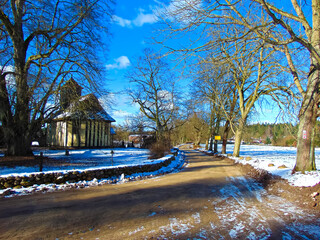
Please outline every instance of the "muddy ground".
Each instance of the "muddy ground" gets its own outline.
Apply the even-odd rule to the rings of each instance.
[[[188,165],[180,172],[155,178],[121,184],[107,185],[83,189],[74,189],[62,192],[44,193],[38,193],[31,195],[0,199],[0,239],[189,239],[241,239],[245,238],[254,239],[280,239],[284,237],[295,239],[319,239],[317,232],[320,227],[318,199],[313,200],[310,194],[320,190],[319,187],[309,188],[298,188],[289,186],[285,181],[273,178],[263,172],[256,171],[250,167],[236,164],[231,160],[223,157],[208,156],[191,150],[187,155]]]

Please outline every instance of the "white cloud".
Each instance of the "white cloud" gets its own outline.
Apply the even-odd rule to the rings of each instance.
[[[157,0],[155,0],[156,5],[150,5],[148,11],[144,9],[140,8],[138,14],[135,18],[130,20],[114,15],[113,19],[115,23],[123,27],[130,27],[128,28],[136,27],[140,27],[146,24],[151,24],[155,23],[161,19],[166,19],[172,21],[177,21],[181,23],[187,24],[194,20],[200,11],[203,10],[203,5],[202,0],[172,0],[167,6],[167,4]]]
[[[132,115],[132,113],[122,110],[115,110],[117,111],[113,111],[113,113],[112,113],[115,118],[125,118],[131,115]]]
[[[140,27],[144,25],[145,24],[152,24],[157,22],[158,20],[154,13],[149,14],[145,14],[144,15],[143,10],[141,10],[137,17],[132,21],[134,25]]]
[[[118,58],[113,60],[116,62],[112,64],[107,64],[106,67],[108,69],[124,69],[130,66],[131,64],[129,58],[126,56],[121,56]]]
[[[151,13],[145,13],[145,10],[143,9],[139,9],[139,13],[136,18],[135,18],[131,20],[127,19],[114,15],[113,17],[113,21],[117,24],[123,27],[140,27],[144,25],[145,24],[152,24],[157,22],[158,20],[154,10],[153,9]]]
[[[132,25],[132,21],[130,20],[125,19],[115,15],[113,15],[113,20],[114,22],[122,27],[131,27]]]
[[[167,20],[176,22],[180,24],[188,24],[197,19],[198,14],[203,11],[203,5],[202,0],[172,0],[169,5],[167,5],[158,1],[159,7],[155,10],[162,19],[167,19]]]
[[[135,114],[139,111],[139,107],[132,103],[132,99],[126,94],[122,93],[117,93],[111,92],[106,95],[102,96],[99,100],[104,109],[106,110],[108,114],[116,120],[116,124],[122,124],[131,116]]]

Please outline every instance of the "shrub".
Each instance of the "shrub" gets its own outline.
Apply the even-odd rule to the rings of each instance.
[[[297,143],[297,142],[294,136],[286,136],[282,138],[277,140],[278,141],[272,143],[275,145],[278,146],[291,146],[295,147]]]
[[[154,143],[149,147],[150,153],[149,159],[157,159],[165,156],[170,150],[170,145],[165,141],[158,141]]]
[[[272,143],[270,137],[267,137],[265,141],[265,144],[271,144]]]
[[[289,136],[287,140],[286,138],[286,146],[291,146],[296,147],[297,143],[296,139],[295,138],[291,136],[290,138]]]
[[[297,143],[295,138],[292,136],[287,136],[283,138],[282,142],[284,143],[281,143],[285,146],[296,146],[296,142]]]

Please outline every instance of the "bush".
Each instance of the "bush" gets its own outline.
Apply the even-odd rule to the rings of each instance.
[[[286,137],[285,140],[286,140],[285,143],[286,146],[291,146],[296,147],[297,143],[296,139],[294,137],[290,136],[288,137]]]
[[[291,146],[295,147],[297,143],[296,138],[295,140],[294,136],[288,136],[284,137],[280,139],[279,139],[275,142],[273,142],[274,145],[279,146]]]
[[[265,144],[271,144],[272,143],[270,137],[267,137],[265,141]]]
[[[149,159],[157,159],[165,156],[170,150],[170,145],[165,141],[159,141],[154,143],[149,147],[150,153]]]

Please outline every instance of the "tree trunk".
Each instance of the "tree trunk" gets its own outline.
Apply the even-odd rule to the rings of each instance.
[[[156,138],[158,142],[160,142],[164,140],[164,130],[160,123],[157,121],[156,124],[156,129],[157,127],[156,134]]]
[[[312,89],[306,92],[304,98],[300,112],[299,117],[299,127],[298,132],[297,147],[296,164],[293,171],[299,171],[303,172],[307,171],[316,170],[315,162],[314,143],[314,132],[316,124],[317,115],[319,98],[318,87],[319,89],[319,78],[320,70],[314,70],[312,74],[309,76],[308,87],[307,89]]]
[[[246,120],[241,119],[239,122],[239,125],[235,135],[235,140],[233,154],[234,157],[239,157],[240,153],[240,147],[242,139],[244,128]]]
[[[31,147],[31,141],[29,137],[28,137],[16,135],[15,136],[11,138],[7,145],[7,150],[5,155],[8,156],[32,156],[33,154]]]
[[[213,151],[213,144],[214,138],[214,134],[211,134],[211,136],[209,140],[210,142],[209,141],[209,146],[208,150],[211,151]]]
[[[225,138],[223,138],[222,141],[222,147],[221,152],[222,154],[226,154],[227,139]]]
[[[6,122],[4,126],[6,130],[4,134],[6,145],[7,147],[6,156],[29,156],[33,155],[31,147],[32,138],[34,133],[38,131],[34,128],[29,129],[30,126],[29,119],[28,102],[23,104],[20,99],[19,108],[16,104],[16,113],[13,117],[13,122]]]
[[[210,121],[208,136],[209,136],[208,141],[209,142],[208,151],[212,151],[213,149],[213,138],[212,140],[213,132],[214,132],[213,129],[213,117],[211,112],[210,117]]]
[[[229,115],[230,118],[228,118],[225,124],[224,129],[223,135],[222,138],[223,139],[222,146],[222,154],[226,154],[227,141],[229,133],[231,126],[231,121],[228,119],[233,119],[234,113],[235,108],[237,103],[238,98],[236,96],[236,92],[237,91],[233,90],[232,104],[231,105]]]
[[[303,172],[307,171],[316,170],[315,162],[314,143],[314,134],[319,107],[318,106],[319,102],[320,72],[320,64],[317,56],[320,52],[320,37],[319,33],[320,29],[320,15],[319,0],[317,1],[312,1],[313,29],[310,43],[315,51],[314,53],[311,53],[311,64],[308,79],[308,84],[304,95],[302,105],[299,114],[299,125],[298,134],[296,164],[293,171],[299,171]]]
[[[307,107],[312,109],[308,109],[308,114],[306,113],[302,116],[300,118],[299,128],[298,132],[297,151],[296,160],[296,164],[294,168],[294,171],[303,171],[301,172],[307,171],[316,170],[315,164],[314,143],[313,145],[314,137],[314,131],[315,121],[312,112],[313,111],[312,107]]]
[[[218,153],[218,141],[216,140],[214,140],[214,151],[212,152],[217,153]]]
[[[29,128],[30,126],[30,115],[29,102],[30,100],[28,83],[27,78],[28,78],[27,73],[28,69],[26,67],[26,51],[22,23],[23,12],[21,7],[22,2],[19,2],[17,6],[18,11],[15,14],[14,34],[11,36],[12,38],[14,52],[13,56],[15,68],[14,73],[15,71],[16,97],[16,101],[12,115],[12,122],[7,122],[5,127],[9,128],[6,135],[7,150],[6,155],[15,156],[19,156],[32,155],[31,145],[32,137],[31,135],[32,133]]]
[[[28,127],[30,126],[28,116],[28,111],[26,106],[23,113],[25,114],[21,113],[22,109],[20,109],[20,114],[17,112],[15,116],[13,116],[11,121],[7,121],[3,122],[4,135],[4,139],[6,144],[7,150],[5,154],[7,156],[28,156],[33,155],[31,148],[32,137],[33,136],[29,134],[37,131],[30,131]],[[7,115],[9,114],[11,113],[7,113]]]
[[[222,154],[226,154],[226,150],[228,135],[230,128],[230,122],[228,119],[225,124],[222,138],[222,148],[221,152]]]
[[[17,95],[13,118],[13,122],[7,123],[8,131],[6,135],[7,150],[6,155],[11,156],[27,156],[32,155],[31,145],[32,137],[29,130],[30,125],[29,118],[30,117],[29,104],[30,97],[29,96],[29,91],[27,83],[27,74],[25,73],[24,64],[25,64],[24,59],[19,63],[15,62],[16,66],[15,68],[16,90]],[[21,52],[20,55],[24,55]]]
[[[201,140],[201,133],[198,133],[196,138],[195,141],[195,146],[200,146]]]

